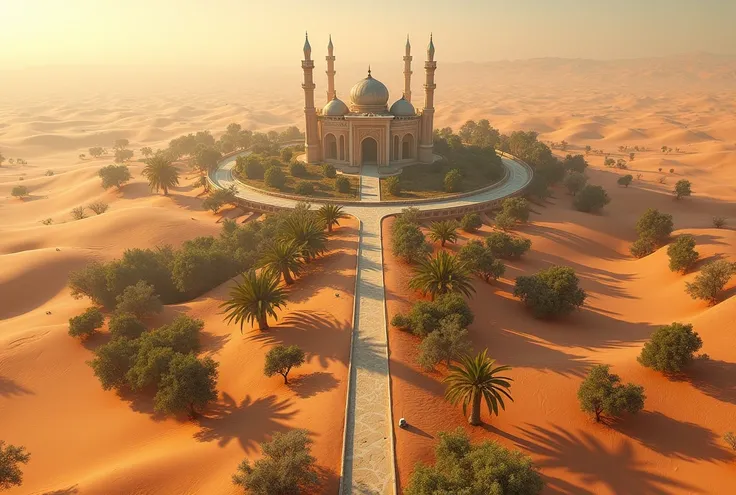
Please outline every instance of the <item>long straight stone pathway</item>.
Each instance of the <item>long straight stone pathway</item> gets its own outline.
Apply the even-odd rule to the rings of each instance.
[[[345,425],[343,461],[340,486],[340,494],[381,495],[397,494],[396,487],[388,356],[388,349],[381,237],[381,221],[383,217],[400,211],[401,205],[389,204],[383,205],[353,203],[345,205],[344,210],[361,221],[356,278],[355,311]],[[531,170],[514,160],[504,157],[503,162],[509,172],[506,181],[498,187],[469,196],[416,205],[421,211],[463,206],[506,197],[526,186],[531,179]],[[229,157],[221,162],[218,168],[209,176],[215,187],[228,187],[235,184],[237,196],[245,199],[283,207],[295,207],[296,201],[269,195],[244,186],[233,178],[232,171],[236,157]],[[360,201],[376,201],[380,199],[380,181],[377,168],[368,166],[362,170]]]

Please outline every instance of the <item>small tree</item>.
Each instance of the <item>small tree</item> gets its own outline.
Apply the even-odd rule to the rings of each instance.
[[[588,166],[588,164],[583,155],[572,155],[568,154],[563,161],[564,169],[573,173],[584,173]]]
[[[289,166],[289,171],[292,176],[297,177],[302,177],[306,176],[307,170],[306,172],[306,167],[303,163],[296,161],[292,161]]]
[[[115,156],[114,161],[117,163],[123,163],[133,158],[134,154],[133,150],[123,149],[116,149],[114,153]]]
[[[106,151],[104,148],[100,147],[93,147],[88,150],[89,155],[93,157],[93,158],[97,158],[103,155]]]
[[[14,486],[22,486],[23,474],[19,465],[28,463],[30,459],[30,454],[21,446],[15,446],[10,444],[6,445],[4,441],[0,440],[0,489],[5,490],[12,488]]]
[[[531,309],[534,316],[538,318],[554,317],[568,314],[583,304],[586,297],[585,291],[579,287],[579,280],[572,268],[560,266],[553,266],[532,276],[523,276],[517,277],[513,296],[519,297],[526,306]]]
[[[86,310],[82,314],[69,319],[69,329],[68,334],[73,337],[80,337],[84,340],[91,336],[95,331],[102,327],[105,318],[98,308],[92,307]]]
[[[462,177],[461,172],[457,169],[452,169],[445,175],[444,182],[444,188],[445,192],[451,193],[460,191],[462,181]]]
[[[642,258],[651,254],[655,251],[657,247],[652,239],[647,237],[643,237],[645,238],[640,238],[635,241],[630,248],[630,251],[633,256],[637,258]]]
[[[453,433],[439,432],[439,441],[435,449],[436,464],[430,467],[421,462],[417,464],[409,478],[404,495],[475,494],[488,494],[539,495],[545,485],[531,459],[518,450],[510,450],[494,441],[484,441],[479,444],[471,445],[469,435],[459,426]]]
[[[725,260],[718,260],[706,264],[692,283],[686,282],[686,292],[694,299],[701,299],[706,300],[711,305],[716,304],[724,288],[730,279],[736,272],[736,264]]]
[[[572,172],[567,175],[565,179],[564,184],[569,193],[574,196],[586,186],[588,179],[583,173],[579,172]]]
[[[264,181],[267,186],[279,189],[283,188],[286,182],[286,177],[283,171],[280,167],[271,167],[264,173]]]
[[[726,219],[723,217],[719,216],[715,216],[714,218],[713,216],[713,226],[718,229],[723,228],[726,224]]]
[[[120,388],[125,387],[128,383],[127,374],[132,365],[138,350],[138,343],[134,340],[123,338],[117,338],[99,347],[95,351],[95,357],[89,363],[100,382],[104,390],[108,390],[112,388]]]
[[[460,226],[465,232],[474,233],[478,231],[483,225],[480,215],[476,213],[468,213],[461,218]]]
[[[632,153],[629,153],[629,161],[634,161],[635,157],[635,153],[634,152],[630,152]]]
[[[85,211],[85,207],[83,206],[74,207],[71,211],[72,218],[76,220],[80,220],[86,218]]]
[[[315,191],[312,183],[308,181],[301,181],[296,184],[295,189],[296,194],[305,196],[309,196],[313,195]]]
[[[702,340],[697,332],[693,332],[693,328],[691,324],[674,323],[667,326],[662,326],[655,331],[643,348],[640,355],[637,359],[640,364],[658,371],[670,374],[679,373],[693,360],[693,356],[702,346]]]
[[[348,215],[343,210],[342,206],[334,204],[324,204],[317,212],[318,216],[323,223],[327,226],[328,232],[332,232],[334,224],[339,226],[339,220],[348,218]]]
[[[270,350],[266,355],[265,361],[264,372],[265,376],[270,377],[275,374],[279,374],[283,376],[285,384],[288,384],[288,374],[293,367],[300,367],[305,361],[305,352],[296,345],[287,346],[281,345],[277,345]]]
[[[146,329],[145,325],[133,314],[115,311],[108,322],[108,330],[113,338],[120,338],[137,339]]]
[[[292,495],[302,493],[309,493],[318,487],[318,478],[315,464],[316,460],[310,453],[311,440],[306,430],[292,430],[285,433],[275,432],[272,440],[261,444],[263,457],[251,464],[248,459],[243,460],[239,466],[237,472],[233,477],[234,484],[255,495]]]
[[[468,297],[475,291],[470,279],[470,273],[466,265],[459,260],[457,256],[450,254],[446,251],[442,250],[437,252],[435,256],[422,259],[414,269],[414,273],[409,282],[409,287],[429,295],[433,299],[438,296],[449,293],[460,293]]]
[[[280,153],[281,160],[285,163],[286,163],[290,162],[293,157],[293,153],[292,149],[288,148],[283,148]]]
[[[505,259],[518,259],[528,251],[531,247],[531,240],[519,237],[512,236],[504,232],[492,232],[485,240],[486,244],[494,258]]]
[[[640,238],[650,239],[656,246],[660,246],[666,243],[670,236],[674,228],[672,215],[660,212],[656,209],[650,208],[641,216],[637,222],[636,227],[637,232]]]
[[[107,211],[109,207],[109,204],[103,201],[94,201],[87,206],[87,208],[94,212],[95,214],[99,215]]]
[[[516,222],[526,223],[529,219],[530,213],[530,204],[524,197],[512,197],[504,200],[501,207],[501,212],[507,215]]]
[[[445,247],[446,242],[456,243],[458,238],[457,229],[459,226],[455,220],[446,220],[444,221],[440,221],[434,222],[430,225],[429,234],[430,239],[434,242],[440,242],[441,246]]]
[[[29,191],[27,187],[26,186],[18,185],[19,186],[14,186],[11,192],[11,195],[20,199],[23,199],[29,195]]]
[[[620,376],[609,373],[610,365],[598,365],[593,367],[587,376],[581,384],[577,393],[581,408],[585,412],[595,413],[596,422],[600,422],[602,413],[616,418],[626,411],[634,415],[644,407],[645,396],[643,387],[631,383],[624,385],[620,383]]]
[[[617,183],[619,185],[623,185],[624,187],[628,187],[631,183],[633,180],[633,176],[629,174],[623,176],[618,178]]]
[[[494,220],[495,226],[505,232],[511,230],[516,226],[516,222],[512,216],[507,213],[502,211],[496,215]]]
[[[417,261],[427,256],[431,251],[431,247],[426,240],[418,225],[411,223],[399,223],[398,219],[394,226],[392,234],[392,253],[396,256],[401,258],[408,263]]]
[[[351,189],[350,181],[346,177],[340,176],[335,179],[335,190],[341,193],[346,194],[350,193]]]
[[[325,177],[328,178],[335,178],[337,174],[337,172],[334,166],[330,164],[323,164],[322,168],[322,172]]]
[[[218,188],[211,191],[207,198],[203,200],[202,206],[207,209],[211,210],[213,213],[217,213],[225,204],[235,204],[237,200],[236,190],[234,185],[222,189]]]
[[[690,180],[682,179],[676,182],[674,192],[675,198],[678,200],[684,197],[690,196],[692,193]]]
[[[699,253],[694,249],[696,244],[695,239],[692,235],[687,234],[679,236],[668,248],[667,251],[669,258],[669,267],[672,272],[687,272],[697,261],[699,257]]]
[[[131,177],[130,171],[126,165],[109,165],[102,168],[97,172],[102,181],[102,186],[104,189],[108,189],[115,186],[119,191],[123,185],[129,181],[130,181]]]
[[[198,411],[205,407],[209,402],[217,399],[216,383],[218,374],[217,369],[218,364],[210,358],[200,360],[193,354],[176,354],[171,360],[168,371],[162,377],[156,394],[154,398],[154,408],[156,412],[167,414],[174,414],[188,410],[189,418],[194,418],[198,415]]]
[[[152,148],[148,147],[144,147],[140,149],[140,153],[146,158],[147,158],[153,154],[153,152]]]
[[[116,298],[117,303],[116,310],[125,313],[130,313],[139,318],[149,316],[156,313],[160,313],[162,309],[162,304],[153,286],[141,280],[134,285],[129,286],[124,289],[121,295]]]
[[[504,264],[499,260],[495,259],[490,248],[486,246],[479,240],[471,240],[459,250],[458,257],[463,264],[472,272],[482,278],[485,282],[489,282],[491,279],[496,280],[504,274],[505,270]]]
[[[418,363],[424,368],[431,371],[438,364],[443,361],[449,367],[452,361],[463,355],[470,354],[472,350],[472,345],[469,339],[467,329],[461,327],[462,322],[460,315],[452,315],[441,320],[438,329],[428,334],[422,341],[419,347]]]
[[[390,195],[395,196],[399,196],[402,190],[400,180],[398,176],[392,176],[385,179],[387,189]]]
[[[604,188],[597,185],[586,185],[574,199],[573,204],[576,209],[580,211],[594,213],[599,211],[611,201]]]

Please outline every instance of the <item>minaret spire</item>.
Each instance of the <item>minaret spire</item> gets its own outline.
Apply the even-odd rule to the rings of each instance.
[[[403,57],[404,63],[404,97],[407,101],[411,102],[411,77],[412,73],[411,66],[411,62],[413,58],[411,55],[411,47],[409,39],[409,35],[407,33],[407,37],[405,49],[405,56]]]
[[[315,105],[314,104],[314,93],[315,85],[313,79],[314,62],[311,58],[311,47],[308,40],[308,35],[305,35],[305,43],[303,48],[304,56],[302,63],[304,78],[302,86],[305,96],[305,146],[307,162],[314,163],[321,161],[320,144],[320,140],[318,134],[318,123]]]
[[[327,78],[327,100],[328,102],[332,100],[336,97],[335,86],[335,80],[334,78],[336,73],[334,69],[335,56],[334,55],[334,47],[332,42],[331,35],[329,36],[328,51],[328,55],[326,56],[327,66],[327,72],[326,70]]]
[[[434,75],[436,68],[436,63],[434,60],[435,50],[432,38],[430,34],[430,40],[427,51],[427,60],[424,65],[425,69],[425,99],[424,108],[422,112],[422,118],[420,135],[419,154],[419,160],[423,163],[432,163],[434,158],[433,153],[433,126],[434,104],[434,91],[436,87],[434,80]]]

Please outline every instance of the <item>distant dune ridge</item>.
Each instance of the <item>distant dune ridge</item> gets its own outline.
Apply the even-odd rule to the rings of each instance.
[[[168,198],[151,192],[141,174],[140,147],[162,148],[179,135],[208,129],[217,137],[232,121],[261,132],[303,125],[303,98],[298,60],[292,67],[246,72],[244,67],[188,69],[165,68],[49,67],[0,72],[0,151],[5,157],[0,177],[0,439],[27,447],[33,456],[25,471],[25,485],[8,494],[238,493],[229,480],[242,458],[258,459],[258,444],[277,432],[300,426],[310,430],[318,463],[327,472],[326,487],[337,490],[358,226],[348,219],[337,232],[337,252],[316,263],[296,288],[298,293],[271,334],[261,335],[223,324],[219,305],[227,296],[227,283],[188,303],[167,307],[155,323],[163,324],[182,312],[205,321],[205,352],[220,363],[219,402],[203,422],[158,421],[100,386],[87,365],[92,349],[67,336],[68,319],[90,306],[87,300],[73,300],[66,285],[69,273],[93,261],[117,259],[127,248],[180,244],[193,237],[220,233],[219,217],[203,210],[194,172],[182,168],[181,183]],[[666,247],[639,261],[627,255],[637,217],[650,205],[674,214],[676,234],[693,233],[702,259],[736,258],[736,57],[693,54],[676,57],[608,61],[541,59],[480,64],[438,62],[435,126],[457,128],[469,119],[486,119],[503,133],[534,129],[544,142],[568,143],[558,154],[581,153],[590,145],[591,183],[604,185],[613,199],[600,217],[571,210],[569,197],[560,189],[547,207],[535,207],[531,225],[522,234],[534,239],[528,261],[510,264],[504,281],[484,287],[471,304],[488,331],[470,330],[477,345],[488,345],[493,357],[516,368],[513,408],[480,435],[523,450],[540,463],[554,493],[725,493],[736,465],[719,438],[728,429],[736,430],[736,398],[732,379],[736,365],[736,297],[710,308],[691,300],[682,289],[696,272],[682,276],[668,271]],[[508,293],[514,277],[554,262],[575,266],[591,296],[582,315],[573,315],[570,323],[535,325]],[[583,370],[595,363],[608,363],[627,380],[647,386],[646,414],[615,431],[592,426],[579,412],[574,393]],[[690,380],[670,381],[638,365],[634,359],[652,327],[675,320],[693,322],[711,359]],[[414,374],[411,340],[392,348],[392,359],[406,359],[395,382],[409,394],[399,406],[428,418],[427,435],[464,422],[460,412],[426,390],[442,391],[433,378]],[[307,350],[307,364],[295,373],[293,390],[262,374],[263,355],[278,342],[297,343]],[[101,189],[98,169],[112,163],[111,146],[119,138],[128,139],[136,157],[129,165],[133,179],[121,191]],[[434,437],[397,443],[402,484],[417,460],[428,460]],[[400,96],[401,59],[373,65],[373,74],[387,84],[392,98]],[[337,94],[347,97],[349,87],[365,73],[364,65],[338,65]],[[104,214],[72,221],[71,209],[98,200],[110,203]],[[695,196],[676,202],[670,197],[675,181],[691,179]],[[422,106],[421,63],[414,57],[413,104]],[[325,84],[322,62],[317,62],[317,103],[323,104]],[[629,172],[603,167],[605,155],[628,162]],[[109,150],[101,159],[79,158],[95,145]],[[10,196],[13,186],[25,185],[31,193],[24,201]],[[638,177],[627,190],[615,183],[624,172]],[[726,216],[730,229],[713,229],[712,216]],[[240,221],[258,219],[250,212],[226,211]],[[9,159],[24,158],[28,165],[9,164]],[[386,276],[402,282],[400,269]]]

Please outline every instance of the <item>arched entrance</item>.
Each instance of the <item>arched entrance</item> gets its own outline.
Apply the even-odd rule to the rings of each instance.
[[[378,144],[376,140],[370,137],[367,137],[362,141],[361,146],[361,164],[377,164],[378,152]]]
[[[327,134],[324,139],[325,141],[324,147],[325,153],[325,159],[337,159],[337,142],[335,136],[332,134]]]

